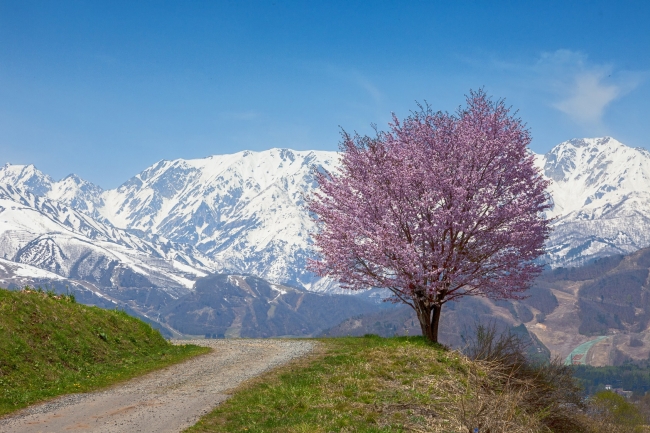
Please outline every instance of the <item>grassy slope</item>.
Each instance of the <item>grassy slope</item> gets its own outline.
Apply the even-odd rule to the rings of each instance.
[[[420,337],[399,337],[386,339],[374,337],[322,339],[320,352],[310,358],[295,362],[289,366],[268,374],[239,390],[228,400],[193,426],[187,432],[328,432],[333,431],[378,432],[427,431],[434,425],[444,429],[444,402],[456,399],[449,393],[452,389],[462,396],[464,372],[468,372],[468,361],[458,354],[427,343]]]
[[[58,297],[51,294],[28,291],[12,292],[0,288],[0,416],[32,403],[66,393],[90,391],[165,366],[208,351],[208,349],[194,346],[173,346],[147,324],[120,311],[105,310],[74,303],[66,296]]]

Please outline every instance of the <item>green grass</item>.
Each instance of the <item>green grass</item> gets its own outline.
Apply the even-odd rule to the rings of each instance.
[[[121,311],[99,309],[74,303],[74,298],[35,291],[11,291],[0,289],[0,416],[34,403],[63,394],[90,391],[122,381],[155,369],[170,365],[202,353],[206,353],[210,349],[189,345],[173,346],[149,325]]]
[[[318,339],[320,348],[315,355],[270,373],[237,390],[232,397],[186,432],[329,432],[333,431],[376,432],[429,431],[443,400],[447,399],[449,387],[439,385],[444,382],[462,386],[462,373],[467,370],[467,360],[456,353],[428,343],[420,337],[399,337],[386,339],[373,336],[360,338]]]

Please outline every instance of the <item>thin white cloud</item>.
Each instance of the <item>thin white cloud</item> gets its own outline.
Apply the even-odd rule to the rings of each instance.
[[[361,74],[355,71],[353,74],[353,80],[370,95],[373,100],[377,103],[381,102],[382,98],[382,94],[379,90],[371,81]]]
[[[589,124],[597,124],[601,122],[606,107],[613,101],[621,95],[621,90],[619,86],[605,84],[601,73],[587,72],[575,77],[572,92],[567,98],[554,104],[554,107],[568,115],[580,123]]]
[[[352,84],[365,92],[372,100],[376,104],[382,103],[383,98],[383,94],[375,84],[365,75],[355,68],[348,67],[344,67],[330,63],[324,63],[314,63],[311,67],[317,67],[319,72],[324,72],[331,77]]]
[[[612,103],[628,94],[650,77],[650,71],[630,71],[622,70],[611,64],[592,62],[585,53],[563,49],[543,53],[533,62],[509,61],[493,57],[487,62],[474,59],[461,59],[466,63],[477,68],[483,67],[487,63],[492,70],[497,71],[501,79],[507,77],[508,86],[514,86],[528,93],[530,98],[538,99],[551,108],[564,114],[573,122],[590,131],[606,131],[604,118]]]
[[[600,126],[603,121],[603,117],[609,105],[634,89],[643,81],[645,74],[626,71],[618,71],[610,64],[597,64],[590,62],[586,54],[567,50],[559,50],[552,53],[544,53],[533,68],[533,72],[537,75],[542,84],[553,96],[552,107],[566,114],[574,121],[584,126]]]

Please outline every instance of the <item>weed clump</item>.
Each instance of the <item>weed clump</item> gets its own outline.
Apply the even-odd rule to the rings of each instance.
[[[583,432],[575,415],[585,409],[581,388],[573,376],[573,370],[557,359],[546,362],[531,362],[526,355],[528,347],[518,336],[510,332],[498,332],[494,324],[477,326],[462,352],[473,362],[464,382],[465,389],[454,390],[457,396],[447,408],[448,417],[471,432],[475,428],[493,433],[520,432]]]
[[[526,357],[527,347],[519,337],[509,332],[498,333],[494,325],[478,325],[464,352],[475,364],[467,376],[465,392],[458,392],[459,397],[447,409],[448,416],[471,432],[473,427],[490,433],[513,432],[594,433],[631,433],[640,431],[643,419],[637,408],[622,397],[610,392],[600,393],[589,399],[584,398],[583,391],[574,375],[574,370],[557,358],[547,362],[532,362]]]

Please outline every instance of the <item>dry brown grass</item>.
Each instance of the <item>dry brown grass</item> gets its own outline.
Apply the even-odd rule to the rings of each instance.
[[[493,433],[533,433],[551,431],[541,422],[542,414],[530,413],[524,410],[528,396],[534,385],[531,381],[524,381],[503,375],[499,368],[488,362],[474,362],[464,359],[468,370],[459,378],[437,381],[437,387],[441,402],[439,407],[440,416],[432,420],[431,429],[424,431],[439,432],[447,431],[460,432],[472,432],[475,427],[481,432],[486,431]]]

